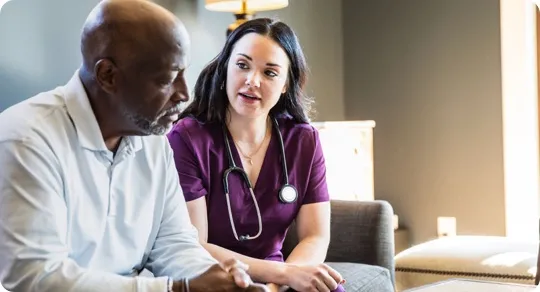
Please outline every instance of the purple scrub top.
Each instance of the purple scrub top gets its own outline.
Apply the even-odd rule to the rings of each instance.
[[[326,168],[317,130],[309,124],[296,123],[291,117],[278,117],[279,129],[283,138],[289,177],[289,183],[295,186],[298,192],[298,198],[296,202],[288,204],[282,203],[278,197],[278,192],[284,183],[279,142],[274,128],[258,179],[254,187],[254,192],[260,208],[262,220],[262,233],[257,239],[240,242],[234,236],[229,217],[223,183],[223,173],[229,166],[221,124],[203,124],[192,118],[186,118],[178,122],[167,136],[173,151],[180,182],[186,201],[190,201],[205,196],[208,214],[208,242],[250,257],[270,260],[283,261],[282,244],[289,227],[297,215],[302,205],[306,204],[330,201],[326,180]],[[247,234],[254,235],[258,233],[258,219],[255,207],[246,184],[237,172],[229,175],[229,189],[232,213],[238,236]],[[230,134],[228,135],[235,164],[241,167],[241,159]]]

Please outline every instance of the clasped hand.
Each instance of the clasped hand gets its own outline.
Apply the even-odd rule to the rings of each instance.
[[[336,271],[327,265],[326,264],[310,265],[300,265],[288,264],[286,270],[288,286],[296,291],[307,292],[328,292],[337,289],[339,284],[343,284],[345,279]],[[280,291],[281,289],[277,290],[275,285],[269,285],[272,292]]]
[[[265,285],[253,283],[247,272],[248,266],[240,261],[232,259],[213,266],[205,272],[189,281],[189,292],[195,292],[206,291],[210,292],[215,291],[228,291],[233,292],[237,291],[254,292],[271,292]]]

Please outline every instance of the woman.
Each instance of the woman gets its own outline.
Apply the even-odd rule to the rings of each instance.
[[[266,283],[274,291],[290,288],[299,291],[343,291],[341,274],[323,264],[329,243],[330,207],[325,175],[324,159],[317,131],[308,122],[309,99],[303,93],[307,68],[304,56],[294,32],[284,23],[260,17],[245,23],[232,32],[220,54],[204,68],[195,85],[194,99],[168,136],[175,155],[175,160],[192,222],[198,230],[202,245],[218,260],[234,257],[250,265],[248,272],[255,281]],[[297,224],[299,243],[284,263],[281,251],[284,236],[294,219]]]

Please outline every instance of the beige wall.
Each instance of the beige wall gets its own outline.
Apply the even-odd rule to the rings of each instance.
[[[457,231],[461,234],[505,235],[505,204],[503,176],[501,65],[499,0],[410,0],[406,1],[394,0],[363,1],[343,0],[345,75],[345,114],[347,119],[372,119],[376,121],[375,136],[375,186],[376,198],[390,201],[404,226],[410,226],[413,244],[437,236],[436,221],[438,216],[457,216]]]

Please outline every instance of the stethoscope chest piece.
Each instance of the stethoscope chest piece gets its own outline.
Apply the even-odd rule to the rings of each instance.
[[[289,184],[284,184],[286,185],[283,185],[279,192],[279,198],[281,202],[286,203],[292,203],[296,201],[298,197],[298,193],[295,187]]]

